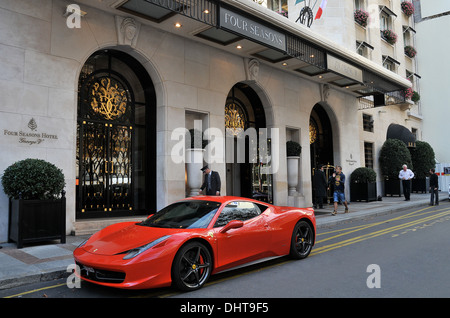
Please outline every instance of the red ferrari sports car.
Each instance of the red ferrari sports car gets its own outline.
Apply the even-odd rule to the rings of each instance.
[[[113,287],[135,289],[153,288],[174,285],[184,291],[194,290],[203,286],[212,274],[268,257],[289,255],[296,259],[306,258],[310,253],[315,241],[316,225],[314,211],[310,208],[278,207],[248,198],[234,197],[199,196],[185,199],[169,205],[140,223],[127,222],[111,225],[96,233],[78,247],[74,252],[74,258],[78,268],[77,275],[89,282]]]

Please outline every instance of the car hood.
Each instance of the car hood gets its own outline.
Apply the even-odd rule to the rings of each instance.
[[[132,223],[121,223],[106,228],[93,235],[83,247],[84,250],[92,254],[105,255],[113,255],[127,251],[147,244],[165,235],[171,235],[175,233],[179,233],[180,229],[157,228],[142,226]]]

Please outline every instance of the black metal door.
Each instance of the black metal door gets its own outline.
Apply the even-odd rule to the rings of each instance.
[[[79,200],[78,204],[80,216],[87,217],[92,217],[100,215],[106,216],[120,212],[133,211],[132,196],[132,184],[133,180],[132,169],[132,148],[133,130],[131,126],[126,126],[113,124],[83,121],[79,124],[80,160],[79,164],[80,168],[78,184],[78,196]]]

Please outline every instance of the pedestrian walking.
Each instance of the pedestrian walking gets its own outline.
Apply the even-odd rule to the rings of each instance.
[[[321,169],[316,169],[313,180],[314,181],[315,193],[315,201],[314,208],[317,208],[317,204],[319,206],[319,210],[323,208],[323,198],[327,195],[326,190],[327,192],[327,181],[326,176],[324,170],[325,166],[323,165],[319,168]]]
[[[405,201],[409,201],[410,199],[411,185],[411,181],[414,177],[414,173],[409,169],[408,169],[406,164],[402,165],[402,170],[400,170],[399,175],[399,179],[402,180],[403,191],[404,193]]]
[[[337,211],[338,203],[339,202],[343,203],[345,207],[345,213],[349,213],[347,202],[345,198],[345,176],[343,172],[342,171],[342,167],[340,166],[336,166],[336,170],[333,174],[331,178],[330,186],[334,186],[333,196],[334,204],[334,210],[331,215],[336,215]]]
[[[212,171],[207,165],[202,168],[201,169],[204,175],[204,181],[200,189],[200,194],[205,188],[205,195],[220,195],[221,183],[221,181],[219,173],[215,171]]]
[[[438,192],[439,186],[438,177],[436,173],[434,168],[430,169],[430,191],[431,195],[430,200],[430,204],[432,207],[434,200],[436,206],[439,205],[439,196]]]

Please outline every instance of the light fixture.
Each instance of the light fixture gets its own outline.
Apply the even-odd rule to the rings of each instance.
[[[207,9],[206,9],[202,12],[205,14],[209,14],[210,11]]]
[[[177,28],[181,28],[182,26],[182,24],[178,22],[177,22],[173,25]]]
[[[287,66],[289,64],[285,62],[284,63],[283,61],[282,66]]]
[[[319,75],[318,78],[321,79],[324,77],[321,75]]]
[[[242,49],[242,46],[241,45],[237,45],[236,48],[238,49]]]
[[[314,58],[315,56],[316,55],[312,54],[311,53],[310,58]]]

